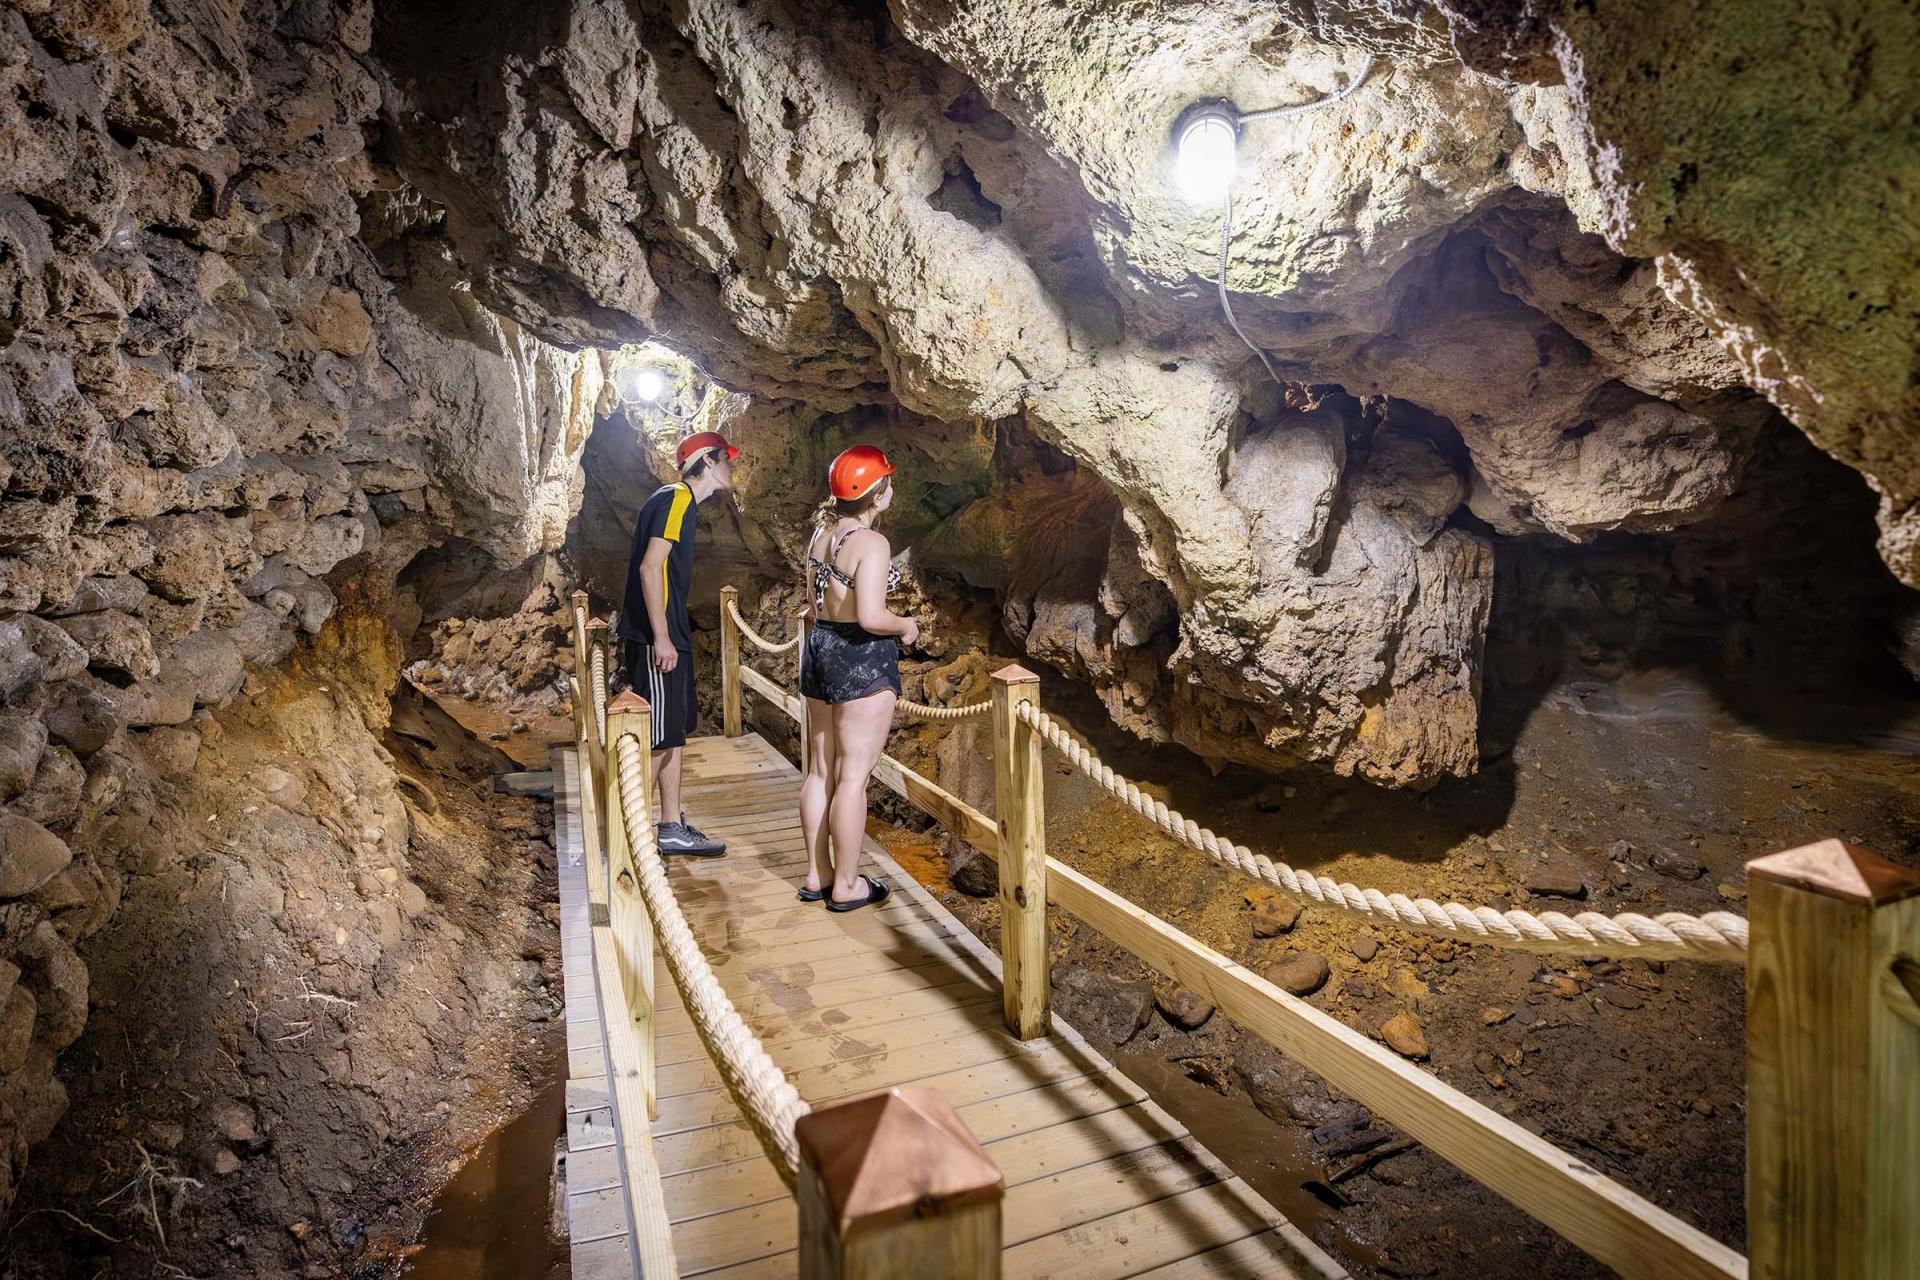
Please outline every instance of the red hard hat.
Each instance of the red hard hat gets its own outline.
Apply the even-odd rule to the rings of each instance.
[[[741,452],[738,448],[730,445],[720,433],[712,431],[694,433],[681,441],[678,447],[676,457],[679,470],[683,473],[699,459],[715,449],[724,450],[728,460],[736,459]]]
[[[850,447],[837,456],[830,465],[828,475],[830,492],[834,498],[842,500],[855,500],[867,494],[883,479],[892,474],[893,468],[883,451],[874,446],[861,444]]]

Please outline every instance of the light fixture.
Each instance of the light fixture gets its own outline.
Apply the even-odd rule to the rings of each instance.
[[[1175,180],[1182,194],[1191,204],[1216,205],[1228,194],[1234,177],[1240,118],[1232,104],[1222,99],[1197,103],[1182,114],[1175,128],[1176,151]]]
[[[665,374],[656,366],[629,366],[621,371],[620,378],[621,382],[620,389],[623,398],[650,404],[658,401],[665,391],[667,382]]]
[[[1255,355],[1275,383],[1283,382],[1265,351],[1245,333],[1234,314],[1227,285],[1233,224],[1231,196],[1237,157],[1237,146],[1242,125],[1259,120],[1302,114],[1343,101],[1365,83],[1372,73],[1374,61],[1371,55],[1345,87],[1310,102],[1263,108],[1243,113],[1226,98],[1195,101],[1176,118],[1173,134],[1176,152],[1174,177],[1182,195],[1192,204],[1221,206],[1221,231],[1217,285],[1220,307],[1232,330]]]

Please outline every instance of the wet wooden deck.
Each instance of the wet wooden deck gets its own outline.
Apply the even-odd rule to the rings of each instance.
[[[673,860],[671,883],[718,979],[803,1096],[817,1106],[909,1083],[941,1090],[1005,1173],[1004,1274],[1008,1277],[1326,1277],[1345,1273],[1058,1018],[1048,1039],[1022,1045],[1001,1028],[998,958],[870,841],[867,865],[896,891],[883,907],[839,916],[793,898],[805,866],[797,815],[798,771],[765,740],[749,736],[695,739],[687,749],[685,806],[693,823],[730,843],[729,856],[714,861]],[[743,1123],[690,1024],[661,961],[657,1017],[659,1116],[651,1130],[681,1275],[791,1276],[796,1270],[794,1203]]]

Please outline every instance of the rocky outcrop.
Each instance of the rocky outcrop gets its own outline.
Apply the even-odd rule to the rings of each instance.
[[[558,349],[482,308],[427,247],[404,253],[362,225],[396,226],[392,199],[365,147],[380,91],[363,62],[372,25],[367,5],[160,6],[0,4],[0,141],[9,161],[0,183],[0,624],[0,1128],[0,1205],[7,1203],[25,1159],[65,1106],[55,1066],[87,1019],[87,967],[77,948],[110,917],[152,811],[147,777],[192,769],[206,716],[241,692],[251,665],[276,664],[328,622],[346,585],[377,595],[420,546],[461,535],[509,565],[558,546],[578,498],[576,461],[598,392],[599,358]]]
[[[383,8],[371,52],[388,79],[384,110],[401,172],[438,204],[478,296],[555,340],[615,344],[657,335],[756,406],[726,413],[798,436],[864,403],[943,422],[1012,418],[1094,475],[1116,502],[1108,582],[1098,537],[1076,529],[1073,591],[1006,599],[1009,623],[1033,653],[1094,682],[1124,724],[1220,757],[1270,764],[1313,758],[1384,782],[1419,785],[1476,767],[1477,670],[1495,535],[1589,540],[1605,532],[1668,530],[1706,515],[1738,488],[1774,389],[1717,335],[1708,307],[1675,301],[1667,267],[1619,237],[1581,86],[1543,74],[1540,59],[1457,58],[1450,18],[1361,3],[1302,12],[1247,3],[1180,11],[990,2],[955,7],[898,0],[885,16],[776,2],[636,14],[604,0],[578,0],[531,15],[507,6],[453,30],[426,4]],[[1173,180],[1169,129],[1183,106],[1214,94],[1251,108],[1307,101],[1358,81],[1358,90],[1324,109],[1245,127],[1226,280],[1241,325],[1287,383],[1275,386],[1218,316],[1220,210],[1186,202]],[[1303,424],[1333,385],[1349,393],[1340,426]],[[815,447],[777,443],[773,468],[795,465],[806,494]],[[1002,519],[986,510],[951,517],[973,533]]]

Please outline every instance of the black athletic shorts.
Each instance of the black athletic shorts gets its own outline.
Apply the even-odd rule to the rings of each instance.
[[[646,642],[628,640],[624,645],[624,663],[631,688],[649,702],[651,710],[652,747],[657,750],[681,747],[699,724],[691,651],[681,650],[674,670],[664,675],[654,667],[652,649]]]
[[[808,631],[800,662],[799,687],[803,697],[837,705],[889,690],[899,696],[903,691],[899,668],[899,647],[896,638],[868,632],[856,623],[819,620]]]

